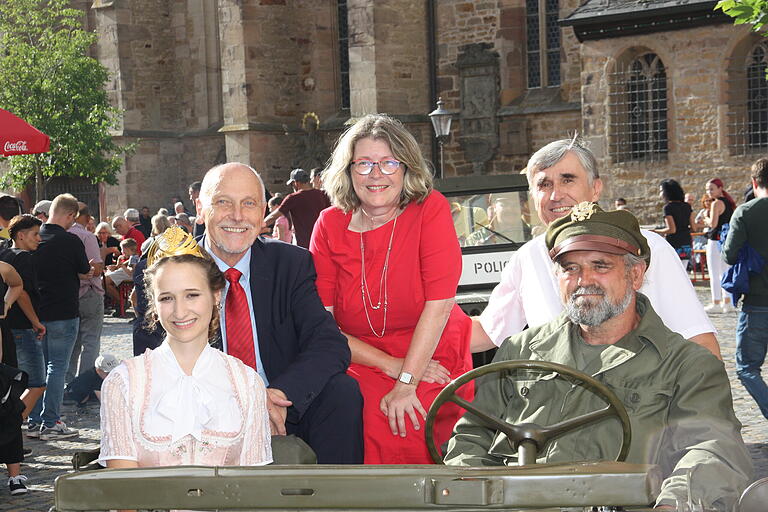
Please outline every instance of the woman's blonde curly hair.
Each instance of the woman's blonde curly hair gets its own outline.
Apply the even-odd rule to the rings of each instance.
[[[189,263],[199,266],[204,273],[212,294],[225,288],[225,278],[216,264],[205,252],[205,258],[190,254],[163,257],[146,269],[144,273],[144,283],[148,306],[144,321],[148,330],[154,330],[159,322],[157,311],[155,305],[155,299],[153,287],[154,280],[159,269],[170,263]],[[211,320],[208,331],[209,341],[217,334],[220,317],[218,304],[214,304]]]
[[[352,182],[350,166],[354,153],[355,145],[360,139],[371,138],[387,142],[392,152],[392,156],[404,164],[404,181],[399,204],[401,208],[413,201],[422,202],[433,189],[433,179],[430,166],[424,158],[416,140],[401,122],[385,114],[370,114],[361,118],[345,131],[339,139],[327,167],[323,172],[323,187],[334,206],[346,212],[352,211],[360,207],[360,200],[355,192]]]

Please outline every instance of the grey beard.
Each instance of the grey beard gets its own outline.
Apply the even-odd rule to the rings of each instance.
[[[604,290],[597,286],[590,286],[577,288],[569,297],[565,307],[566,312],[571,321],[580,325],[588,326],[592,327],[600,325],[612,318],[616,317],[625,311],[631,302],[635,292],[628,281],[627,291],[624,297],[617,303],[610,302],[604,295]],[[602,297],[597,303],[589,304],[577,304],[575,296],[580,293],[603,293]]]

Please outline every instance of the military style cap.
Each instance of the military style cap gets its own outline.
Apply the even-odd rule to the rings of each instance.
[[[558,256],[567,252],[582,250],[603,252],[621,255],[629,253],[639,256],[650,262],[650,251],[647,241],[640,231],[639,223],[632,213],[626,210],[604,211],[595,203],[583,202],[573,207],[571,214],[556,220],[550,224],[545,236],[545,241],[551,258],[555,260]]]

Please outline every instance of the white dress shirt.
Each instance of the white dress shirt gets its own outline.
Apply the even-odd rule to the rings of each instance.
[[[544,235],[540,235],[522,246],[512,257],[502,272],[500,283],[494,288],[487,307],[480,316],[481,325],[495,345],[499,346],[508,337],[522,331],[525,326],[534,327],[545,324],[559,315],[563,308],[559,293],[559,287],[545,243]],[[679,256],[665,239],[654,233],[642,229],[650,247],[651,261],[645,276],[645,282],[639,291],[648,297],[654,309],[668,328],[688,339],[699,334],[717,332],[704,311],[687,274],[680,263]]]

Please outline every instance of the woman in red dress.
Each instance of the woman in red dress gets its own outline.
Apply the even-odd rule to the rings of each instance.
[[[401,123],[385,115],[368,115],[359,120],[341,138],[324,175],[324,187],[334,207],[322,212],[314,228],[310,247],[318,274],[317,285],[320,296],[349,342],[353,360],[348,372],[358,381],[365,401],[363,415],[366,464],[422,464],[431,462],[425,443],[424,428],[426,413],[437,394],[450,380],[471,369],[469,346],[471,322],[453,300],[461,272],[461,254],[447,200],[433,188],[431,174],[414,138]],[[442,409],[434,427],[437,445],[447,440],[462,411],[452,403]],[[471,399],[472,389],[463,389],[464,398]]]

